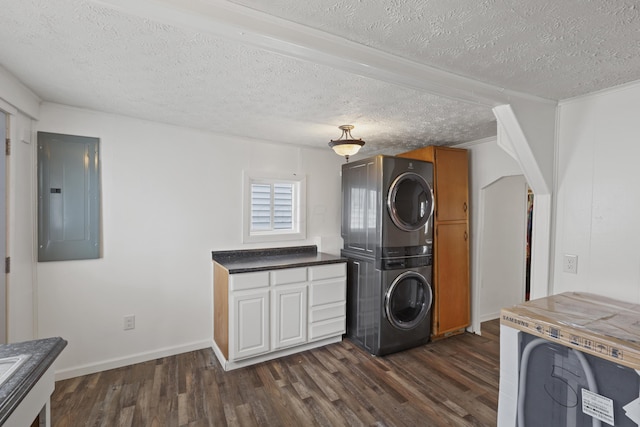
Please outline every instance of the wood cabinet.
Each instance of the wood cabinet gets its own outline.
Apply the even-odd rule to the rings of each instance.
[[[432,338],[438,338],[463,332],[470,323],[470,285],[469,262],[469,238],[468,169],[467,150],[445,147],[429,146],[398,155],[398,156],[432,162],[434,166],[434,195],[435,201],[434,222],[434,246],[433,285],[434,295]]]
[[[334,342],[340,341],[346,330],[346,262],[313,266],[231,274],[220,264],[214,262],[214,351],[226,371]]]
[[[467,223],[449,223],[445,222],[437,225],[436,234],[434,245],[436,244],[434,260],[435,265],[434,274],[435,293],[437,297],[437,321],[433,331],[435,336],[439,336],[456,331],[462,332],[470,322],[470,295],[468,257],[468,240]]]

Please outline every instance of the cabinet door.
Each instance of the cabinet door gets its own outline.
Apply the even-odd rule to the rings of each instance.
[[[307,339],[307,286],[306,283],[293,286],[283,286],[277,287],[272,291],[273,295],[273,348],[277,349],[299,344],[305,343]]]
[[[466,223],[453,223],[451,224],[440,224],[436,226],[436,242],[435,246],[437,263],[435,271],[436,276],[435,285],[436,300],[438,305],[437,309],[434,336],[461,329],[469,325],[470,319],[469,267],[468,248],[468,232]]]
[[[435,205],[437,221],[458,220],[466,220],[468,216],[468,168],[467,151],[458,149],[436,148],[436,154],[435,177],[435,195],[436,201]]]
[[[269,316],[269,289],[265,289],[246,292],[242,292],[234,293],[231,298],[231,307],[234,312],[229,314],[233,321],[229,328],[235,329],[229,333],[234,339],[230,356],[230,360],[235,360],[264,353],[270,350],[269,341],[269,331],[270,327]]]

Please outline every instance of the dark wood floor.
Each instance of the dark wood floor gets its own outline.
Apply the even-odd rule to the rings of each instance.
[[[52,423],[53,427],[100,426],[312,426],[494,426],[496,422],[499,372],[499,324],[497,320],[483,323],[481,336],[466,333],[385,357],[373,357],[347,340],[332,345],[225,373],[210,349],[206,349],[58,382],[52,398]]]

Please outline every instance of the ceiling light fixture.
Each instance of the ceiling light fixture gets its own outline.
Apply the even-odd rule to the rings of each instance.
[[[356,154],[365,143],[361,138],[356,139],[352,137],[351,130],[355,127],[352,125],[342,125],[338,128],[342,130],[342,135],[336,140],[331,140],[329,145],[335,152],[337,154],[341,156],[345,156],[346,162],[348,162],[350,156]]]

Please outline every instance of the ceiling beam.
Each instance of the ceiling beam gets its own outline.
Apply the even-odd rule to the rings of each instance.
[[[510,103],[517,99],[556,105],[556,101],[498,87],[397,56],[318,30],[270,15],[224,0],[210,0],[206,2],[195,0],[92,0],[98,4],[132,15],[233,40],[290,57],[323,65],[362,76],[460,101],[492,107]]]

